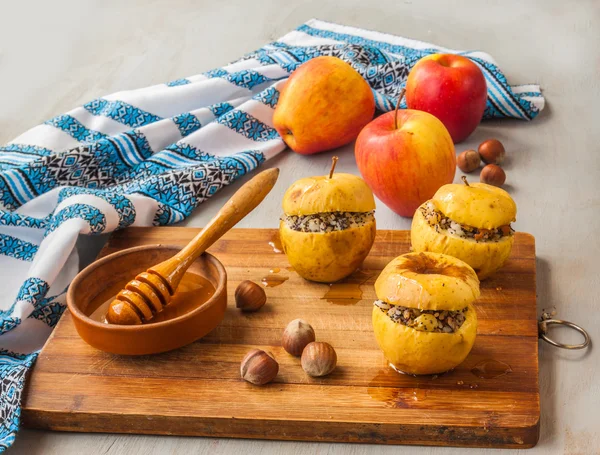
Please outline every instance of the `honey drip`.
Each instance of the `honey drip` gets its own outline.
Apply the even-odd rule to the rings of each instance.
[[[359,302],[362,298],[362,291],[360,288],[360,284],[352,283],[335,283],[329,285],[329,289],[322,298],[333,304],[340,305],[353,305]]]
[[[397,374],[395,369],[390,369],[386,368],[381,370],[370,382],[367,388],[367,392],[373,400],[383,402],[384,407],[393,408],[410,408],[418,405],[417,403],[427,399],[430,381],[436,379],[438,375],[414,377],[403,372],[404,377]]]
[[[278,254],[283,253],[283,249],[278,231],[272,235],[272,236],[270,241],[268,242],[269,246],[273,249],[273,252]]]
[[[330,303],[338,305],[353,305],[357,303],[362,299],[363,293],[360,286],[364,284],[372,277],[372,274],[362,271],[357,271],[350,276],[341,281],[341,282],[330,284],[329,288],[322,298],[323,299]]]
[[[471,370],[474,375],[482,379],[494,379],[505,375],[512,372],[511,366],[503,362],[491,359],[487,360],[484,360],[476,364]]]
[[[278,286],[282,284],[289,279],[289,277],[278,275],[277,274],[282,269],[278,268],[274,268],[269,271],[269,275],[262,278],[261,282],[264,287],[274,287]]]
[[[278,286],[282,284],[290,278],[278,275],[269,275],[271,276],[264,277],[261,279],[261,283],[262,283],[264,287],[274,287]]]

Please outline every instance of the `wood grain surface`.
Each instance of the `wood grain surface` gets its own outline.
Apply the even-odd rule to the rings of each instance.
[[[482,295],[476,305],[479,322],[478,336],[470,356],[454,371],[437,376],[413,377],[395,373],[387,366],[373,338],[370,316],[375,295],[372,285],[386,262],[409,250],[409,231],[379,231],[372,251],[362,267],[341,286],[309,283],[290,269],[285,256],[272,248],[278,244],[275,229],[234,229],[208,250],[222,261],[228,272],[228,309],[223,323],[200,341],[178,350],[154,356],[122,357],[95,350],[83,342],[76,333],[69,313],[65,314],[40,355],[30,377],[23,407],[23,422],[28,427],[72,431],[195,435],[267,439],[494,447],[530,447],[537,443],[539,432],[538,345],[537,341],[534,237],[518,232],[511,258],[499,274],[482,283]],[[338,367],[330,376],[316,379],[304,375],[298,360],[280,348],[280,336],[288,321],[300,317],[312,323],[318,340],[330,342],[338,352]],[[101,256],[132,246],[154,243],[185,245],[199,229],[166,228],[130,228],[113,234]],[[275,382],[258,388],[239,379],[239,363],[246,352],[254,346],[272,351],[281,366]],[[260,283],[262,279],[280,285],[266,288],[268,302],[258,313],[242,314],[235,307],[233,296],[236,285],[246,278]],[[482,378],[471,371],[479,365],[507,365],[502,376]]]

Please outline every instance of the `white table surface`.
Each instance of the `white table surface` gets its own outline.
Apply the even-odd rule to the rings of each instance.
[[[482,1],[323,0],[133,1],[58,1],[48,2],[3,2],[1,11],[0,46],[0,142],[6,142],[28,128],[101,95],[185,77],[220,66],[279,37],[312,17],[401,35],[459,49],[483,49],[494,56],[512,83],[540,83],[547,98],[547,108],[534,122],[508,121],[485,122],[458,151],[474,147],[485,138],[496,137],[506,145],[508,186],[519,207],[516,229],[534,234],[537,240],[538,309],[556,307],[558,316],[587,326],[596,342],[600,342],[599,282],[598,261],[599,254],[600,100],[600,4],[596,0]],[[63,433],[22,429],[10,454],[156,454],[160,453],[237,454],[318,454],[460,454],[465,449],[211,439],[207,438]],[[573,353],[540,344],[541,439],[537,447],[527,453],[600,454],[600,356],[597,348]],[[326,173],[331,154],[305,158],[288,151],[267,164],[281,167],[280,182],[262,206],[239,224],[243,227],[275,227],[280,213],[280,199],[287,185],[298,177]],[[239,181],[200,207],[184,225],[201,227],[240,185]],[[409,229],[410,221],[397,216],[380,203],[377,212],[378,227],[385,229]],[[102,239],[84,239],[78,243],[84,261],[89,261],[102,245]],[[339,171],[356,172],[351,145],[336,152],[340,157]],[[567,341],[570,334],[558,333]]]

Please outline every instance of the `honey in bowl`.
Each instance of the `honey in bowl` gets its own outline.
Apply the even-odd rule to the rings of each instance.
[[[155,314],[153,318],[144,324],[152,324],[176,318],[192,311],[209,300],[215,294],[215,288],[210,281],[198,274],[187,272],[183,277],[176,291],[168,305],[161,311]],[[88,307],[88,315],[92,320],[108,324],[106,317],[110,304],[127,283],[127,281],[119,281],[110,285],[97,295],[90,303]]]

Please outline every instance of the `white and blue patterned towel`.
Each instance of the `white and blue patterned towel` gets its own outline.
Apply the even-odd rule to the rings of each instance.
[[[530,120],[545,106],[538,85],[510,86],[490,56],[481,52],[460,52],[390,35],[312,20],[282,38],[223,68],[143,89],[120,92],[95,100],[35,127],[0,148],[0,266],[2,282],[0,301],[0,453],[13,443],[19,423],[20,401],[25,375],[65,308],[65,290],[78,271],[78,258],[74,245],[79,234],[98,234],[129,226],[168,225],[183,220],[202,202],[222,188],[284,150],[285,146],[273,127],[272,116],[281,85],[297,66],[318,55],[333,55],[344,59],[362,74],[374,91],[378,110],[391,111],[411,67],[421,56],[437,52],[461,53],[481,66],[489,86],[485,118],[516,118]]]

